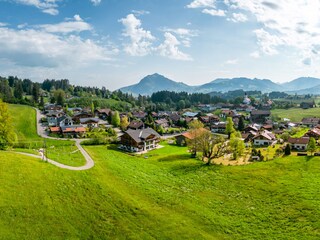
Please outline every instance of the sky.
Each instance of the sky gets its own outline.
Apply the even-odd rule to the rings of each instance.
[[[146,75],[159,73],[173,80],[191,85],[200,85],[219,78],[243,77],[269,79],[275,82],[286,82],[302,76],[320,77],[320,0],[107,0],[0,0],[0,76],[12,75],[41,82],[45,79],[69,79],[71,83],[76,85],[106,87],[111,90],[136,83]]]

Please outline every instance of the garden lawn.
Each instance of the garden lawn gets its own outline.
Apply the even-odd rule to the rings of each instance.
[[[280,117],[283,121],[284,118],[288,118],[293,122],[300,122],[303,118],[308,117],[320,117],[320,108],[300,109],[302,108],[292,108],[288,109],[276,109],[271,111],[272,115]]]
[[[9,110],[12,120],[14,130],[18,138],[18,142],[13,146],[18,150],[16,151],[31,153],[37,153],[37,150],[46,146],[48,150],[48,157],[58,162],[71,166],[81,166],[85,164],[85,160],[83,156],[77,149],[75,145],[74,141],[67,141],[48,139],[43,139],[37,135],[36,122],[36,111],[31,107],[23,105],[17,105],[9,104]]]
[[[86,146],[85,148],[95,161],[95,167],[87,171],[72,171],[64,170],[32,158],[0,151],[0,180],[2,184],[0,190],[0,239],[164,239],[320,239],[320,233],[320,189],[320,158],[290,157],[242,166],[206,166],[199,160],[191,159],[186,148],[164,144],[165,147],[144,155],[134,156],[118,151],[116,146]]]

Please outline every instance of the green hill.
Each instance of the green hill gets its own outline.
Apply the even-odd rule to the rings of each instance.
[[[320,213],[320,196],[319,192],[320,176],[319,158],[291,157],[263,163],[259,163],[243,166],[206,166],[201,162],[190,158],[186,148],[166,145],[164,148],[150,152],[147,156],[132,156],[118,151],[115,146],[93,146],[85,148],[95,161],[95,167],[87,171],[77,172],[60,169],[29,157],[19,156],[12,153],[0,152],[0,185],[0,239],[214,239],[318,239],[320,235],[320,221],[317,217]]]

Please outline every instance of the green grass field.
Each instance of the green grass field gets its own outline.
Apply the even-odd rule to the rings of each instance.
[[[289,109],[276,109],[271,111],[272,115],[280,117],[282,121],[284,118],[288,118],[292,121],[295,122],[299,122],[305,117],[320,117],[320,108],[300,109],[302,108],[293,108]]]
[[[95,161],[95,167],[87,171],[77,172],[64,170],[32,158],[0,151],[0,231],[0,239],[155,239],[320,239],[320,233],[320,188],[320,158],[293,157],[285,158],[272,161],[242,166],[205,166],[202,162],[190,158],[186,148],[167,145],[163,148],[141,156],[132,156],[118,151],[114,145],[85,147]]]
[[[20,105],[14,105],[9,105],[9,110],[12,117],[12,121],[15,132],[18,138],[18,141],[15,145],[21,152],[34,153],[40,148],[43,148],[44,144],[47,146],[48,152],[48,157],[58,162],[72,166],[81,166],[85,164],[85,160],[80,152],[75,150],[77,149],[73,141],[62,141],[49,139],[45,139],[45,144],[43,139],[37,135],[36,124],[36,111],[32,108],[28,106]]]

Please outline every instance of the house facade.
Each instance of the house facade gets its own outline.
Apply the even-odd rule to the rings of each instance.
[[[275,144],[277,140],[274,134],[266,130],[265,130],[258,133],[257,134],[253,139],[253,144],[257,146],[267,146]]]
[[[139,152],[148,151],[156,148],[158,145],[160,141],[160,136],[157,132],[150,128],[145,128],[147,129],[139,129],[135,130],[131,129],[127,130],[120,138],[120,144],[121,142],[120,148],[131,152]]]
[[[308,144],[310,139],[309,137],[293,138],[290,137],[288,140],[288,141],[290,144],[293,150],[294,149],[301,151],[306,151],[308,147]]]

